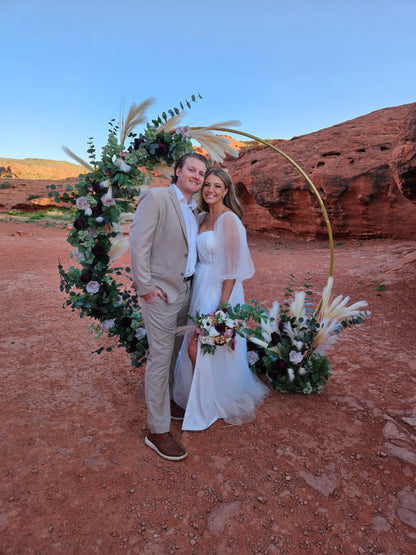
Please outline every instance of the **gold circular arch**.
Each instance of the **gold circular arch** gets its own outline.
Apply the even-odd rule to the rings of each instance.
[[[270,148],[278,153],[282,156],[298,170],[308,183],[316,197],[321,208],[327,228],[330,246],[330,260],[328,278],[332,276],[334,263],[334,246],[332,230],[326,208],[320,195],[314,184],[305,172],[291,157],[269,142],[251,134],[233,129],[222,127],[214,127],[214,126],[209,129],[234,134],[238,134],[249,138]],[[320,302],[316,311],[318,312],[321,304]],[[197,127],[194,129],[201,129]]]

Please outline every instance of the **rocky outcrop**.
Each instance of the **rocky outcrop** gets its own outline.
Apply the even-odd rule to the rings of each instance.
[[[319,192],[326,207],[334,236],[360,238],[390,237],[395,238],[410,238],[416,235],[416,103],[380,110],[317,132],[287,140],[274,140],[273,144],[293,159],[307,174]],[[285,236],[316,238],[327,236],[327,228],[319,204],[308,183],[298,170],[283,157],[268,147],[257,145],[242,150],[238,159],[227,159],[226,166],[232,175],[245,209],[244,222],[248,229],[273,232]]]

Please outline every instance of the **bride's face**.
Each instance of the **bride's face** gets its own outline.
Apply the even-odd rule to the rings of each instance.
[[[223,203],[223,199],[227,192],[226,188],[223,182],[219,177],[214,174],[210,174],[205,180],[204,184],[202,188],[202,197],[204,201],[209,205],[207,206],[212,206]]]

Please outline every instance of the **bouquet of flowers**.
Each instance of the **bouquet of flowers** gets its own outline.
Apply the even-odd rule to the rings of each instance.
[[[232,307],[226,303],[219,306],[217,310],[208,314],[200,314],[197,312],[195,316],[189,315],[190,319],[196,324],[196,332],[200,341],[203,354],[214,354],[217,346],[227,345],[234,351],[237,334],[243,337],[255,332],[246,326],[249,321],[260,323],[261,319],[266,317],[263,309],[253,301],[254,305],[243,304]],[[259,333],[259,327],[256,332]]]
[[[361,310],[368,306],[366,301],[360,301],[348,307],[349,297],[339,296],[330,301],[334,278],[330,277],[324,290],[320,306],[314,311],[306,300],[307,296],[313,293],[309,291],[298,291],[290,304],[286,301],[281,307],[276,301],[261,323],[256,334],[249,336],[248,357],[251,369],[256,373],[265,373],[275,389],[285,392],[321,393],[330,374],[331,366],[327,357],[322,353],[336,342],[339,332],[351,326],[362,323],[369,312]],[[286,290],[292,292],[291,288]]]
[[[216,346],[223,345],[228,345],[233,351],[235,347],[236,334],[242,329],[244,323],[240,320],[229,317],[227,313],[227,306],[205,315],[201,315],[197,312],[195,316],[190,318],[196,323],[196,332],[200,341],[203,354],[214,354]]]

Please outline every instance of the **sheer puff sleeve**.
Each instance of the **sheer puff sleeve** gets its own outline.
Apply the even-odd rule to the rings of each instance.
[[[220,281],[231,279],[242,281],[253,276],[255,269],[250,254],[247,243],[246,230],[237,215],[232,212],[224,212],[218,219],[214,227],[215,237],[215,241],[218,246],[215,262],[215,265]]]

